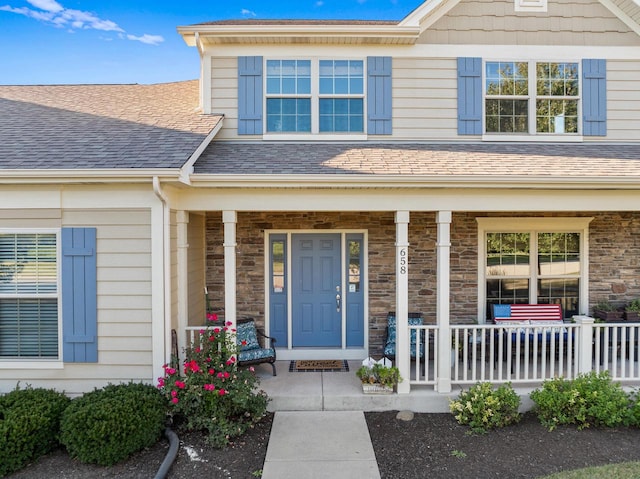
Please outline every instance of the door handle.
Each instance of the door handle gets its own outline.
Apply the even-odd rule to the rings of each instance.
[[[341,303],[341,298],[340,294],[337,294],[336,297],[336,309],[338,313],[340,311]]]

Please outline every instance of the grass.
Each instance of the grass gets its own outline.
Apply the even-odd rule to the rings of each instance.
[[[546,476],[541,479],[598,479],[605,478],[628,479],[636,479],[640,477],[640,462],[626,462],[628,463],[613,464],[570,471],[567,471]]]

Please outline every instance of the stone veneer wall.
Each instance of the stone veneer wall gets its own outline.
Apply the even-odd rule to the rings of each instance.
[[[368,231],[369,288],[369,334],[370,354],[380,356],[384,338],[387,312],[395,309],[395,225],[393,212],[333,213],[312,212],[308,213],[242,213],[238,214],[237,233],[237,312],[239,317],[248,316],[256,318],[259,323],[264,323],[264,231],[271,229],[293,230],[360,229]],[[623,303],[640,296],[640,213],[585,214],[579,216],[594,216],[590,229],[590,305],[604,299]],[[451,323],[475,323],[477,319],[477,216],[575,216],[575,214],[512,214],[454,213],[451,228]],[[436,233],[435,213],[412,212],[409,227],[409,310],[422,312],[427,323],[436,323]],[[207,214],[207,281],[212,306],[220,313],[224,304],[224,273],[223,226],[220,213],[215,212]]]

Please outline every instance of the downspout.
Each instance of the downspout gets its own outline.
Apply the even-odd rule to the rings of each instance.
[[[164,304],[163,312],[164,312],[164,361],[166,364],[171,356],[171,322],[170,309],[171,305],[170,282],[170,269],[168,266],[170,263],[170,245],[168,239],[168,235],[170,224],[168,200],[161,188],[159,177],[153,176],[153,188],[155,195],[161,200],[163,211],[162,236],[163,260],[162,265],[163,290]],[[158,371],[153,372],[158,374]]]

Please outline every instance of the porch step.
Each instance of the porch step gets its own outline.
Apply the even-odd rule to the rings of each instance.
[[[416,412],[449,413],[449,400],[458,397],[459,389],[449,394],[439,394],[431,388],[413,388],[410,394],[370,395],[363,394],[361,384],[355,373],[360,365],[360,361],[349,361],[350,372],[289,372],[289,361],[278,361],[276,365],[278,373],[276,377],[271,376],[271,367],[265,364],[255,368],[260,380],[260,386],[270,397],[269,410],[273,412],[280,411],[366,411],[410,410]]]

